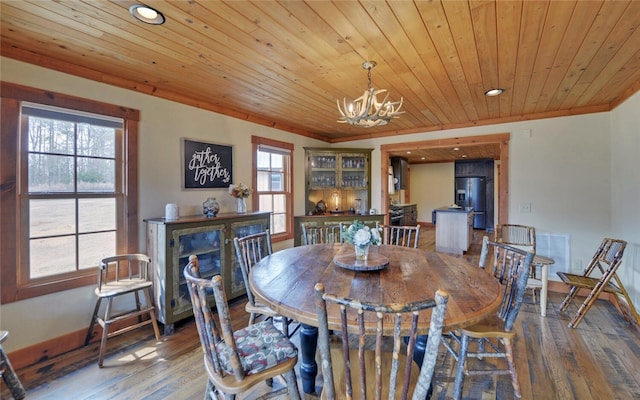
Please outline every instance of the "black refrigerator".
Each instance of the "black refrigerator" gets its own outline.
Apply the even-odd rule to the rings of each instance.
[[[482,177],[460,177],[455,179],[455,204],[462,207],[472,207],[474,210],[474,216],[473,229],[486,229],[486,178]]]

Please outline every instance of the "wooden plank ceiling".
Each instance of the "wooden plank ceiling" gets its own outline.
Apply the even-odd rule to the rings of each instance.
[[[136,21],[127,10],[135,1],[75,0],[48,1],[44,0],[1,1],[1,52],[4,56],[214,111],[333,143],[372,137],[391,136],[512,121],[608,111],[640,89],[640,1],[627,0],[505,1],[254,1],[144,1],[164,14],[166,22],[158,27]],[[372,73],[372,87],[387,89],[392,100],[404,99],[403,114],[384,127],[362,128],[338,123],[337,101],[359,97],[367,86],[367,75],[360,65],[367,59],[378,62]],[[506,90],[501,96],[488,98],[482,93],[495,86]]]

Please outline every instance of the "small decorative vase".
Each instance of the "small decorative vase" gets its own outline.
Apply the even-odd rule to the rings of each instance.
[[[240,197],[238,198],[237,199],[237,213],[239,214],[243,214],[247,212],[246,204],[246,200],[244,197]]]
[[[204,215],[208,218],[215,217],[219,211],[220,207],[218,201],[214,198],[210,197],[204,202],[203,203],[203,211]]]
[[[361,245],[363,246],[355,245],[354,244],[355,252],[355,256],[356,260],[361,261],[367,261],[368,257],[369,249],[370,245],[366,244],[368,245]]]

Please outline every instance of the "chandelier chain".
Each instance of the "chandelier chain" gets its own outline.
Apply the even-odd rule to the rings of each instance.
[[[385,125],[392,119],[397,118],[405,111],[400,111],[403,103],[403,97],[397,102],[393,102],[389,100],[389,95],[386,89],[381,89],[377,90],[372,87],[371,78],[371,71],[376,65],[376,61],[365,61],[362,65],[363,69],[367,69],[368,86],[363,95],[351,102],[347,102],[346,98],[343,99],[343,106],[341,107],[339,99],[337,102],[338,109],[341,115],[337,122],[342,123],[348,123],[355,126],[366,127],[371,127]],[[378,95],[384,95],[382,101],[378,101]]]

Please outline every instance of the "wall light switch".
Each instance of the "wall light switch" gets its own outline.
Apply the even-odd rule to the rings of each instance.
[[[521,203],[519,208],[521,213],[530,213],[531,211],[531,203]]]

